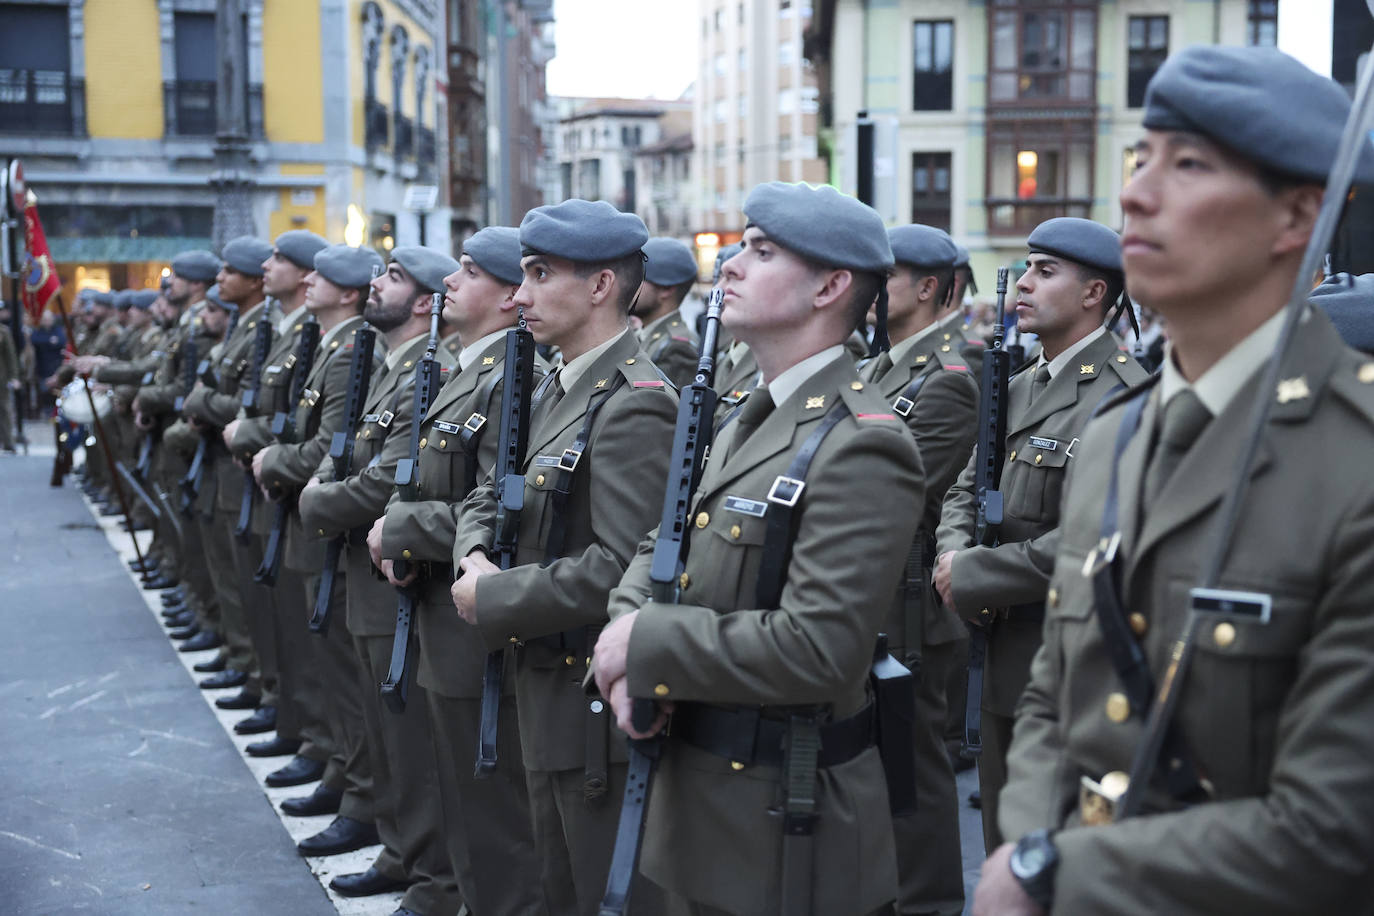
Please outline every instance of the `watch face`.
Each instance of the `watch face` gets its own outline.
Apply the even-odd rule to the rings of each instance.
[[[1017,856],[1018,872],[1028,876],[1039,873],[1046,865],[1048,859],[1046,843],[1036,842],[1017,850]]]

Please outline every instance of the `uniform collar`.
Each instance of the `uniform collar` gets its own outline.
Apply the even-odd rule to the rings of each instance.
[[[942,327],[942,322],[937,320],[914,334],[904,339],[891,347],[889,351],[889,357],[893,365],[902,365],[913,355],[915,350],[927,339]]]
[[[346,333],[350,333],[363,322],[360,316],[351,316],[333,327],[322,336],[319,345],[320,352],[325,352],[333,341]]]
[[[785,370],[765,386],[776,406],[780,406],[813,376],[822,369],[845,353],[845,346],[835,345],[813,354]]]
[[[1191,385],[1175,365],[1171,344],[1166,350],[1160,381],[1160,403],[1162,407],[1183,390],[1191,388],[1214,417],[1220,415],[1253,376],[1257,366],[1261,365],[1272,351],[1281,329],[1285,312],[1280,310],[1230,350]]]
[[[559,381],[564,392],[570,391],[576,382],[596,361],[603,354],[612,347],[627,334],[632,333],[628,326],[625,330],[600,344],[570,362],[564,364],[560,371]]]
[[[1104,325],[1099,327],[1073,344],[1047,363],[1044,354],[1043,349],[1036,363],[1037,370],[1042,366],[1048,365],[1051,379],[1055,377],[1080,353],[1100,337],[1108,333]]]
[[[388,350],[384,363],[386,372],[390,372],[417,340],[428,337],[428,331],[416,335],[404,341],[397,346]]]
[[[292,332],[296,324],[304,319],[306,311],[305,306],[301,305],[289,313],[284,315],[279,321],[277,325],[277,330],[280,335],[284,335]]]
[[[509,329],[502,329],[485,335],[469,344],[465,344],[458,357],[459,371],[464,372],[484,354],[488,348],[499,339],[504,337]]]

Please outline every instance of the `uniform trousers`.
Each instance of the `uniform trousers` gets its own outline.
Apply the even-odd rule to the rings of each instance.
[[[276,629],[274,625],[276,610],[276,591],[255,581],[254,574],[263,558],[264,540],[256,534],[250,534],[246,544],[231,536],[235,572],[243,602],[244,620],[252,649],[252,667],[249,671],[245,689],[260,696],[260,706],[268,706],[277,708],[278,734],[284,737],[299,737],[294,733],[287,735],[282,733],[282,719],[284,714],[290,715],[283,707],[278,692]]]
[[[449,697],[429,689],[423,693],[428,706],[447,848],[461,895],[475,915],[498,914],[505,916],[543,916],[556,910],[546,902],[539,858],[532,831],[526,776],[521,758],[517,711],[513,696],[502,701],[498,729],[497,764],[493,773],[478,779],[474,767],[480,718],[480,699]],[[417,697],[412,687],[411,702]]]
[[[1007,780],[1007,754],[1010,746],[1015,718],[983,709],[982,716],[982,729],[983,751],[979,758],[978,765],[985,850],[989,854],[1004,842],[997,824],[998,797]]]
[[[221,633],[225,643],[224,655],[229,668],[246,673],[255,667],[251,645],[245,619],[244,600],[234,558],[235,550],[233,531],[237,516],[216,509],[209,521],[202,521],[202,537],[205,548],[207,570],[216,594],[220,613]]]

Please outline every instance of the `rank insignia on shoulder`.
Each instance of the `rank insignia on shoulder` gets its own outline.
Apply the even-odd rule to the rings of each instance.
[[[1361,383],[1366,384],[1374,383],[1374,362],[1366,362],[1359,367],[1357,371],[1357,378]]]
[[[632,387],[637,388],[653,388],[660,389],[664,387],[663,381],[659,380],[649,380],[645,381],[635,381],[632,383]]]
[[[915,362],[916,365],[922,365],[926,364],[929,360],[929,355],[923,354],[916,357]]]
[[[337,349],[340,345],[340,341],[336,340],[331,342],[330,349]]]
[[[482,365],[486,366],[489,365],[494,365],[495,360],[495,356],[487,356],[482,359]]]
[[[608,383],[609,379],[604,378],[597,381],[594,387],[597,389],[602,389],[606,387]]]
[[[859,413],[855,417],[860,420],[896,420],[896,416],[891,413]]]
[[[377,425],[384,429],[388,428],[396,415],[391,411],[386,409],[377,419]]]
[[[650,339],[653,340],[657,340],[663,336],[663,333],[660,331],[653,334]]]
[[[1277,386],[1277,399],[1280,404],[1286,404],[1292,401],[1304,399],[1310,397],[1310,391],[1304,375],[1295,378],[1281,380]]]
[[[411,368],[413,364],[413,360],[406,360],[403,364],[403,368]]]
[[[807,397],[804,405],[805,409],[819,409],[825,407],[825,395],[820,396],[815,396]]]
[[[1081,375],[1093,375],[1096,371],[1095,364],[1081,364],[1079,370]]]

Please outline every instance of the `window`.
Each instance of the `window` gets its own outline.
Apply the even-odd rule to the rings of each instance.
[[[464,21],[466,0],[450,0],[449,7],[449,44],[454,45],[462,44],[466,31]]]
[[[946,111],[952,109],[952,85],[953,21],[918,21],[913,24],[913,111]]]
[[[1129,18],[1128,35],[1128,68],[1127,105],[1131,108],[1143,107],[1146,87],[1149,81],[1168,55],[1168,43],[1169,21],[1167,16],[1134,16]]]
[[[800,89],[800,109],[803,114],[816,114],[819,110],[819,89],[814,86],[805,86]]]
[[[1247,44],[1254,46],[1277,46],[1277,21],[1278,15],[1277,0],[1248,0]]]
[[[68,16],[67,6],[39,6],[0,4],[0,133],[74,133]],[[45,205],[45,217],[51,205]]]
[[[717,77],[722,77],[726,75],[726,58],[724,54],[717,54],[714,58],[714,72]]]
[[[1079,2],[1061,2],[1053,6],[1016,0],[994,0],[994,8],[989,20],[990,35],[989,102],[1007,104],[1023,103],[1038,105],[1046,101],[1074,102],[1087,105],[1095,101],[1096,56],[1095,51],[1096,7]]]
[[[724,99],[717,99],[713,104],[713,120],[718,123],[725,121],[727,113],[727,101]]]
[[[716,9],[714,12],[714,29],[717,33],[721,30],[723,23],[723,9]]]
[[[797,94],[794,90],[784,89],[779,92],[778,99],[778,114],[785,115],[793,113],[797,108]]]
[[[737,58],[738,68],[739,72],[744,72],[747,68],[747,51],[742,47],[738,52]]]
[[[741,95],[738,100],[738,115],[741,119],[747,117],[748,104],[748,100],[747,96]]]
[[[176,76],[174,125],[176,135],[214,135],[216,128],[216,88],[217,60],[215,14],[177,12],[174,17],[175,63]]]
[[[1088,119],[1037,120],[1033,121],[990,122],[988,141],[988,189],[989,231],[996,233],[1023,233],[1047,219],[1057,216],[1088,217],[1091,209],[1094,168],[1094,123]]]
[[[912,221],[949,231],[951,210],[951,152],[917,152],[912,155]]]
[[[778,62],[780,66],[789,67],[793,65],[796,61],[796,46],[794,42],[789,41],[780,44],[778,52]]]

